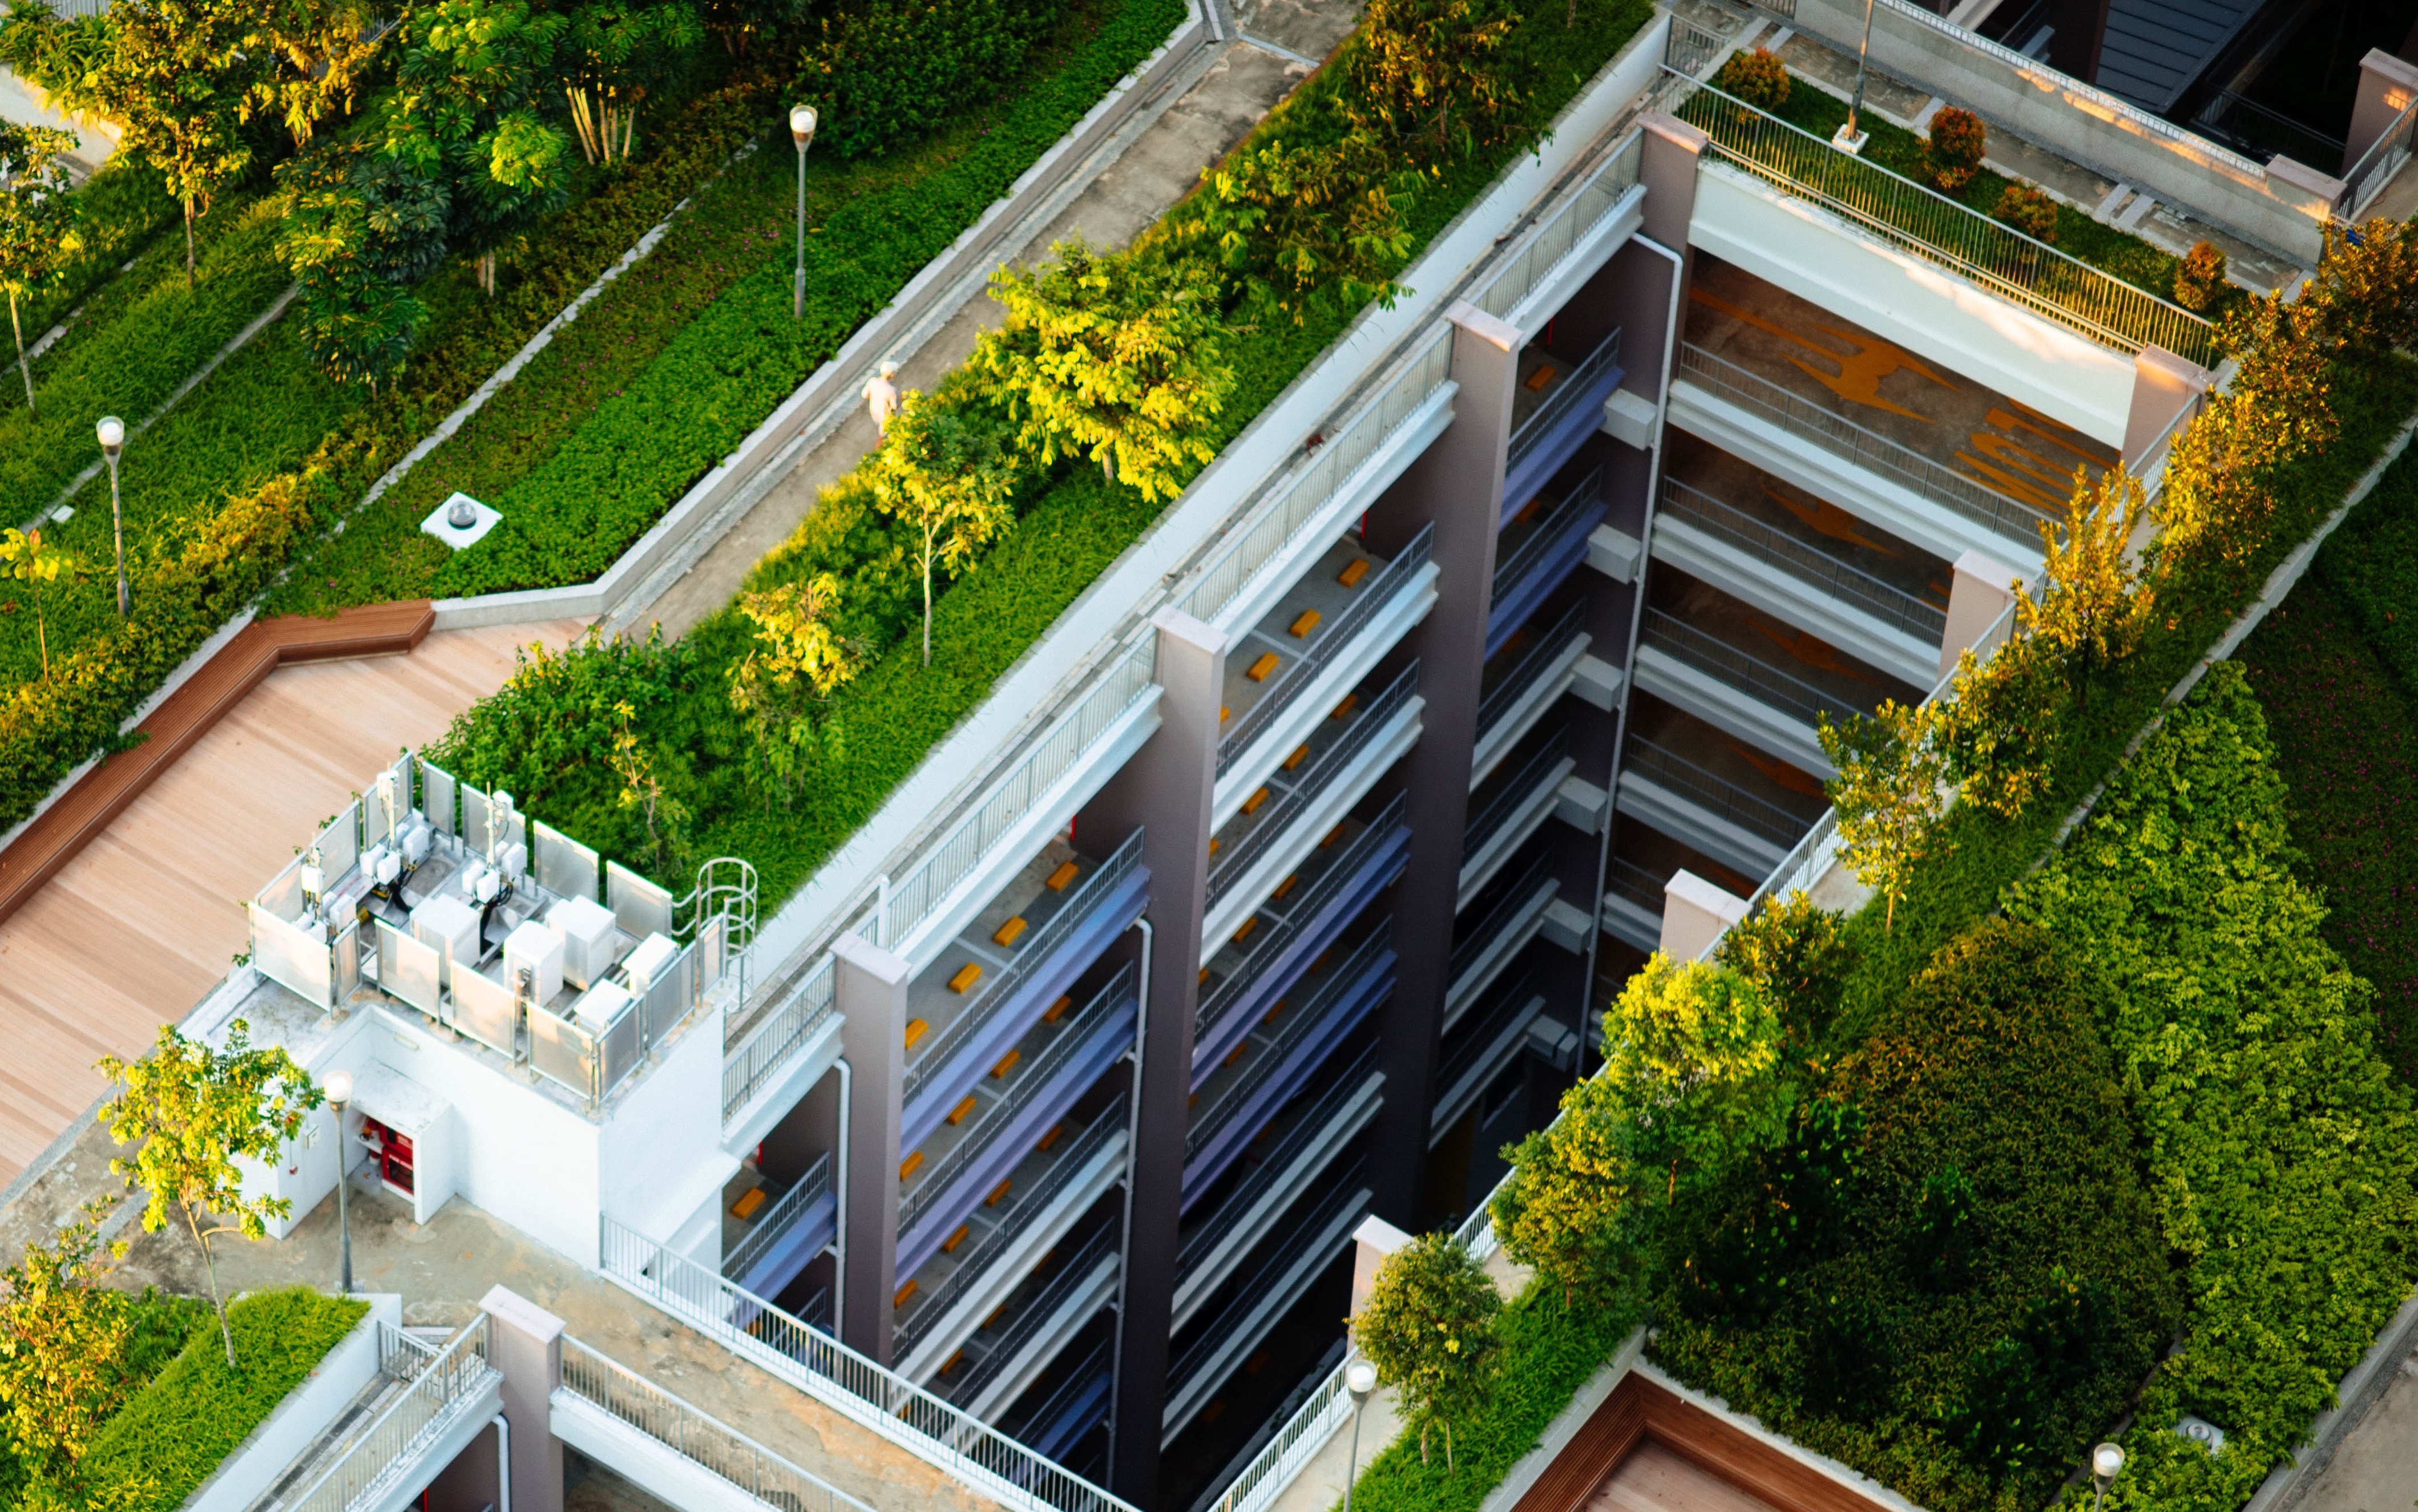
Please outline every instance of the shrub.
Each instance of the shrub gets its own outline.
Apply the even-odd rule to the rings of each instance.
[[[1778,56],[1768,50],[1760,47],[1732,53],[1713,78],[1714,86],[1748,104],[1767,112],[1779,112],[1790,99],[1793,80]]]
[[[2174,283],[2174,298],[2179,304],[2193,311],[2206,311],[2215,302],[2227,285],[2227,261],[2225,252],[2204,238],[2195,244],[2178,265]]]
[[[1495,1325],[1502,1300],[1484,1270],[1455,1235],[1436,1233],[1422,1235],[1384,1261],[1375,1278],[1368,1305],[1351,1320],[1354,1341],[1378,1369],[1380,1383],[1395,1388],[1406,1414],[1419,1428],[1422,1459],[1426,1459],[1431,1430],[1442,1428],[1448,1469],[1454,1462],[1454,1424],[1475,1417],[1485,1399],[1501,1343]]]
[[[2034,239],[2052,244],[2056,241],[2058,223],[2057,206],[2044,191],[2027,185],[2009,183],[1994,210],[1996,218]]]
[[[816,23],[802,51],[794,94],[821,111],[816,145],[846,159],[873,155],[926,134],[946,122],[960,106],[992,92],[1021,67],[1027,49],[1056,19],[1051,0],[854,0]]]
[[[1952,194],[1972,181],[1981,170],[1986,148],[1986,128],[1976,115],[1960,107],[1945,106],[1934,115],[1925,139],[1925,156],[1935,186]]]

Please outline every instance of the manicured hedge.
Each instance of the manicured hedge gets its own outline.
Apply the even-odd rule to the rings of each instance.
[[[230,1369],[215,1318],[204,1317],[177,1357],[127,1402],[97,1434],[81,1469],[92,1484],[91,1502],[122,1512],[165,1512],[179,1505],[312,1371],[369,1309],[365,1300],[328,1296],[299,1286],[249,1295],[228,1307],[237,1360]]]

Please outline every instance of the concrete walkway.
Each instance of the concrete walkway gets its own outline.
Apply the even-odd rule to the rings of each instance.
[[[1052,244],[1079,235],[1096,245],[1123,246],[1155,221],[1233,147],[1347,36],[1359,16],[1356,0],[1255,0],[1236,9],[1243,38],[1215,48],[1205,69],[1065,210],[1023,239],[1007,259],[1023,266],[1046,259]],[[836,431],[804,453],[696,564],[650,604],[624,609],[617,618],[635,629],[659,621],[668,635],[681,635],[728,602],[754,565],[788,537],[813,507],[821,491],[854,467],[878,440],[870,419],[861,406]],[[998,306],[978,289],[970,289],[955,313],[901,361],[900,389],[928,389],[966,359],[981,332],[999,323]]]
[[[2418,1353],[2399,1362],[2393,1379],[2336,1449],[2325,1469],[2302,1493],[2292,1512],[2404,1512],[2418,1501]]]

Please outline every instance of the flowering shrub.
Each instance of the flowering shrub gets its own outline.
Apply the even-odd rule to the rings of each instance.
[[[2043,191],[2028,185],[2009,183],[1994,211],[1995,217],[2037,240],[2053,244],[2057,237],[2057,205]]]
[[[2176,301],[2188,309],[2206,312],[2217,299],[2227,283],[2227,261],[2224,252],[2206,239],[2195,244],[2177,267],[2174,288]]]
[[[1948,105],[1934,115],[1924,150],[1935,186],[1951,193],[1963,188],[1978,175],[1986,150],[1986,132],[1983,123],[1972,112]]]
[[[1731,54],[1712,81],[1714,86],[1746,103],[1767,112],[1777,112],[1790,98],[1793,81],[1778,55],[1761,47]]]

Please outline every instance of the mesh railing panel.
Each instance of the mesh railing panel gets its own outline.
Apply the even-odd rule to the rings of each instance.
[[[1807,822],[1643,737],[1633,738],[1623,770],[1669,787],[1722,818],[1783,848],[1793,846]]]
[[[1814,727],[1825,714],[1841,721],[1868,711],[1798,678],[1660,610],[1647,609],[1641,642],[1769,703]]]
[[[825,955],[811,969],[777,1009],[749,1032],[742,1043],[727,1051],[724,1077],[724,1119],[733,1117],[771,1078],[791,1053],[817,1032],[835,1010],[835,965],[833,957]]]
[[[774,1201],[723,1262],[723,1274],[733,1278],[743,1277],[805,1209],[831,1191],[831,1154],[827,1153],[818,1157],[805,1173]]]
[[[1945,635],[1947,612],[1717,498],[1666,475],[1660,507],[1664,517],[1683,522],[1763,562],[1781,569],[1895,628],[1934,642]]]
[[[1414,659],[1374,702],[1359,712],[1346,735],[1315,757],[1303,771],[1282,775],[1283,791],[1268,813],[1238,845],[1221,849],[1210,872],[1207,897],[1212,908],[1260,856],[1288,831],[1294,814],[1323,793],[1337,773],[1353,760],[1388,725],[1404,704],[1416,694],[1418,663]]]
[[[1531,292],[1544,283],[1573,249],[1608,216],[1637,183],[1642,159],[1642,133],[1633,132],[1615,147],[1497,267],[1487,283],[1471,301],[1497,318],[1507,317]]]

